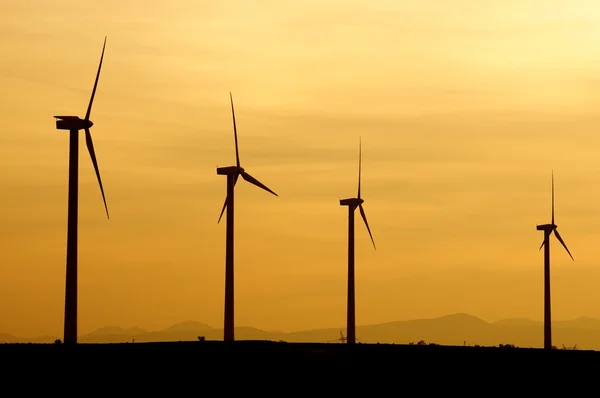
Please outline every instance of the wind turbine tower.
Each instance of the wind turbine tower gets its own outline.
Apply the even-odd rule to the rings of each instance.
[[[95,81],[86,114],[84,119],[74,116],[56,116],[56,128],[60,130],[66,130],[70,131],[69,157],[68,211],[67,236],[66,282],[64,326],[64,344],[77,344],[78,278],[78,189],[79,130],[85,130],[86,143],[96,174],[102,195],[107,216],[109,216],[105,197],[90,130],[93,125],[90,117],[102,64],[106,41],[106,36]]]
[[[365,202],[361,197],[361,168],[362,160],[361,143],[359,139],[359,161],[358,184],[358,192],[356,198],[340,199],[340,206],[348,206],[348,286],[347,291],[348,295],[347,300],[347,335],[346,340],[348,344],[356,344],[355,321],[355,261],[354,216],[354,212],[358,207],[375,249],[375,244],[367,220],[362,204]]]
[[[574,261],[573,257],[559,233],[555,223],[554,208],[554,182],[553,171],[552,174],[552,208],[551,223],[547,224],[537,225],[537,231],[544,231],[544,239],[539,249],[544,248],[544,348],[548,350],[552,349],[552,336],[551,313],[550,275],[550,235],[553,233],[565,249],[573,261]]]
[[[227,175],[227,195],[218,222],[220,222],[224,212],[227,208],[226,241],[225,290],[224,329],[224,341],[234,341],[234,188],[240,175],[248,182],[277,196],[277,194],[249,174],[241,167],[239,155],[236,122],[233,102],[231,92],[230,98],[233,122],[235,148],[236,154],[236,166],[230,166],[217,168],[217,175]]]

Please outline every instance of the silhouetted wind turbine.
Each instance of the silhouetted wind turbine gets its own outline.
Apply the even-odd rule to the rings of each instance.
[[[343,334],[342,330],[340,330],[340,338],[337,339],[342,343],[345,343],[346,341],[346,339],[344,335]]]
[[[554,184],[553,171],[552,174],[552,207],[551,224],[537,225],[537,230],[544,231],[544,239],[540,248],[544,247],[544,349],[552,349],[551,307],[550,282],[550,235],[553,233],[572,259],[574,261],[573,257],[559,233],[555,224],[554,209]]]
[[[342,344],[346,343],[347,340],[345,336],[344,337],[343,332],[344,331],[340,330],[340,337],[335,340],[336,341],[340,341]],[[361,342],[361,340],[360,339],[356,339],[357,342]]]
[[[234,188],[240,174],[244,180],[277,196],[277,194],[249,174],[241,167],[239,155],[237,133],[234,107],[231,92],[230,94],[231,108],[232,112],[236,158],[236,166],[221,167],[217,169],[217,175],[227,175],[227,196],[218,221],[219,223],[226,208],[227,208],[226,241],[225,303],[224,318],[224,341],[234,341]]]
[[[361,144],[359,139],[359,166],[358,189],[357,198],[341,199],[340,206],[348,206],[349,211],[348,238],[348,287],[347,310],[347,335],[346,340],[348,344],[354,344],[356,341],[355,326],[355,283],[354,250],[354,210],[358,207],[372,241],[375,249],[375,244],[366,217],[362,204],[364,201],[361,197],[361,165],[362,161]]]
[[[107,216],[109,217],[107,206],[90,130],[93,125],[90,117],[102,64],[106,42],[105,38],[101,58],[87,111],[84,119],[74,116],[55,116],[57,130],[70,130],[69,159],[68,217],[67,246],[66,273],[65,310],[64,321],[64,343],[77,343],[77,331],[78,267],[77,263],[78,249],[78,160],[79,130],[85,130],[86,143],[96,174],[102,195]]]

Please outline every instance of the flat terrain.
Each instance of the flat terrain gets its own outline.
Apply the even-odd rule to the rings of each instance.
[[[85,344],[71,346],[55,344],[0,344],[0,359],[6,366],[3,371],[4,380],[18,385],[24,374],[39,384],[60,391],[69,379],[78,386],[86,378],[90,386],[127,391],[138,397],[142,390],[154,396],[160,388],[185,394],[199,388],[211,391],[218,388],[264,394],[270,389],[280,396],[298,395],[299,389],[308,389],[307,396],[315,396],[316,392],[333,394],[344,388],[357,391],[371,391],[370,396],[383,396],[396,389],[400,389],[410,396],[416,387],[424,393],[467,396],[472,391],[474,396],[496,395],[502,390],[511,395],[546,391],[553,392],[555,382],[566,381],[572,384],[572,374],[578,379],[569,390],[573,395],[576,388],[596,378],[600,352],[579,350],[550,350],[503,347],[486,347],[419,345],[367,344],[348,345],[340,343],[293,343],[262,341],[237,341],[230,343],[219,341],[190,341],[185,342]]]
[[[13,344],[0,344],[0,355],[19,354],[54,354],[67,355],[71,353],[84,354],[89,358],[107,355],[117,355],[138,356],[168,354],[176,354],[218,358],[224,355],[239,355],[243,357],[268,357],[277,356],[288,359],[311,357],[315,358],[348,359],[374,357],[385,360],[395,360],[400,358],[445,360],[488,359],[492,360],[513,358],[538,360],[540,358],[591,358],[600,359],[600,352],[588,350],[571,350],[557,349],[549,351],[534,348],[453,346],[429,345],[363,344],[350,345],[338,343],[295,343],[264,341],[237,341],[233,342],[213,341],[191,341],[187,342],[127,343],[111,343],[79,344],[71,346],[62,344],[35,344],[31,343]]]

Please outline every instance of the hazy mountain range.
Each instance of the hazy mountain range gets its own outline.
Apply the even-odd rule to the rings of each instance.
[[[411,342],[425,341],[445,345],[475,345],[496,346],[500,344],[511,344],[521,347],[543,347],[543,323],[523,318],[506,319],[490,323],[468,314],[454,314],[437,318],[409,320],[362,326],[357,326],[357,338],[363,343],[388,343],[407,344]],[[223,329],[213,328],[209,325],[193,321],[186,321],[158,331],[149,331],[138,328],[125,329],[118,327],[105,327],[78,338],[81,343],[175,341],[197,341],[199,336],[203,336],[208,340],[223,340]],[[571,320],[553,322],[553,344],[559,348],[576,346],[580,349],[600,350],[600,319],[584,317]],[[297,342],[339,342],[341,330],[345,335],[345,327],[289,332],[266,331],[250,327],[237,327],[235,331],[236,340],[267,340]],[[22,338],[0,333],[0,343],[29,342],[52,342],[60,336],[42,336],[35,338]]]

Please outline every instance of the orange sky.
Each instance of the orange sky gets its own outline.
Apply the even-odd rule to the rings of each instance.
[[[600,5],[595,1],[506,0],[400,1],[207,1],[173,0],[163,5],[142,1],[7,0],[0,4],[0,171],[0,332],[29,336],[48,334],[62,336],[66,246],[68,132],[56,130],[53,115],[84,115],[105,34],[109,38],[92,116],[95,145],[111,217],[107,221],[97,183],[82,137],[80,150],[79,259],[79,333],[109,325],[155,329],[188,319],[223,327],[225,224],[216,223],[225,195],[225,178],[216,174],[216,167],[235,163],[228,93],[231,89],[236,103],[241,161],[245,169],[280,195],[276,198],[242,181],[236,189],[236,324],[286,331],[345,325],[347,258],[347,209],[339,206],[339,199],[356,195],[358,137],[362,136],[364,205],[378,249],[374,252],[363,224],[356,224],[357,325],[466,312],[490,321],[508,317],[543,318],[541,234],[534,226],[550,221],[550,172],[555,169],[557,224],[576,261],[552,241],[553,319],[600,315],[600,270],[596,243],[600,234],[599,186],[600,104]]]

